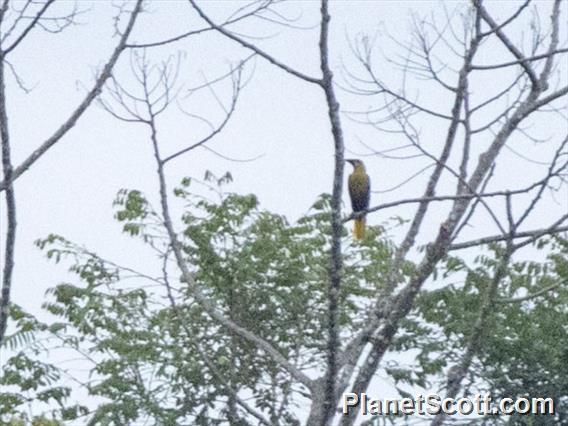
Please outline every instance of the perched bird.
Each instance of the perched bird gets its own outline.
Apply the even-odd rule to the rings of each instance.
[[[357,159],[346,159],[354,168],[354,170],[350,175],[348,179],[348,188],[354,214],[355,213],[367,210],[369,206],[370,194],[370,179],[365,170],[365,167],[362,161]],[[355,239],[360,240],[364,238],[365,234],[365,227],[366,219],[364,215],[354,220],[353,234]]]

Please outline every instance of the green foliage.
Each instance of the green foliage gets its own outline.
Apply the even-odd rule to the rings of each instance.
[[[16,308],[11,314],[18,319],[16,332],[6,341],[10,348],[32,347],[39,338],[84,358],[92,367],[84,379],[89,394],[106,400],[90,412],[75,403],[68,387],[61,386],[65,375],[78,373],[38,362],[23,351],[4,364],[2,379],[19,392],[0,394],[0,420],[22,414],[24,405],[32,399],[61,407],[49,413],[56,421],[70,421],[84,415],[92,425],[125,425],[147,418],[158,424],[217,424],[231,417],[233,422],[246,422],[246,417],[232,402],[227,387],[249,393],[268,418],[291,424],[296,423],[293,380],[253,345],[212,320],[193,297],[173,260],[160,218],[140,192],[121,190],[115,200],[116,218],[122,225],[125,234],[139,238],[154,250],[164,266],[161,276],[154,278],[110,262],[81,246],[54,234],[36,243],[54,262],[69,262],[69,270],[78,279],[61,283],[49,291],[44,307],[57,321],[43,324]],[[301,369],[320,368],[324,363],[326,289],[328,277],[330,238],[330,195],[324,194],[316,201],[307,215],[292,225],[282,216],[261,210],[256,196],[224,193],[221,188],[232,179],[228,174],[218,178],[209,173],[205,180],[220,198],[217,203],[191,191],[192,179],[185,179],[173,193],[186,207],[182,218],[183,228],[179,236],[188,267],[204,295],[229,318],[269,342]],[[392,247],[382,236],[381,227],[370,227],[369,237],[362,243],[346,247],[340,318],[345,337],[355,333],[361,324],[366,309],[383,286],[382,279],[388,270]],[[31,396],[23,401],[18,395],[24,390]],[[16,369],[17,362],[31,371],[24,376],[25,369]],[[42,354],[38,346],[33,354]]]
[[[245,424],[251,419],[234,401],[229,388],[243,395],[273,423],[298,424],[297,405],[307,392],[253,344],[213,321],[196,300],[174,259],[161,217],[139,191],[121,190],[115,200],[116,218],[125,233],[153,250],[160,266],[152,276],[115,263],[55,234],[36,242],[50,260],[67,264],[73,277],[49,290],[44,307],[51,320],[43,323],[14,305],[10,311],[15,331],[7,337],[4,348],[10,353],[0,372],[0,421],[4,424],[72,424],[79,419],[90,425],[123,425],[145,421],[156,424]],[[184,207],[178,236],[191,280],[221,313],[268,342],[300,369],[314,371],[325,365],[326,305],[330,244],[331,196],[322,194],[307,214],[292,224],[285,217],[263,210],[255,196],[224,193],[223,189],[233,178],[228,174],[218,178],[209,172],[204,183],[186,177],[174,191],[178,203]],[[568,244],[561,239],[536,247],[550,252],[547,262],[521,261],[512,263],[497,292],[499,298],[511,298],[563,284],[535,299],[514,303],[494,301],[468,381],[468,389],[490,390],[495,396],[553,396],[562,417],[567,413],[568,341],[566,328],[568,297]],[[384,371],[402,396],[409,385],[429,388],[444,381],[443,372],[460,360],[503,251],[498,245],[470,262],[449,255],[437,268],[435,290],[422,292],[394,341],[390,352],[415,354],[415,363],[408,366],[389,356],[383,363]],[[346,340],[357,333],[378,298],[386,297],[384,279],[389,275],[394,248],[382,226],[370,226],[363,241],[353,242],[346,226],[343,233],[344,258],[339,317],[342,338]],[[68,377],[84,384],[82,390],[100,402],[87,408]],[[195,192],[196,181],[211,189],[217,202]],[[398,272],[403,282],[413,273],[415,266],[407,261]],[[79,358],[82,371],[59,361],[62,353],[67,358]],[[39,413],[30,418],[29,406]]]
[[[563,424],[568,420],[568,330],[564,325],[568,323],[568,241],[558,238],[536,245],[537,250],[546,246],[551,251],[546,262],[527,260],[510,263],[506,275],[500,282],[488,316],[484,319],[480,344],[476,348],[476,356],[466,384],[471,394],[476,387],[479,391],[488,392],[496,399],[504,397],[549,397],[554,399],[557,416],[554,420],[549,416],[531,415],[511,418],[512,424],[532,424],[536,425]],[[488,288],[501,258],[501,247],[493,247],[495,256],[481,255],[475,259],[474,266],[469,268],[461,261],[448,258],[444,266],[444,277],[451,271],[459,271],[464,277],[463,285],[451,285],[423,294],[418,302],[418,311],[422,319],[428,321],[433,332],[430,345],[419,345],[421,352],[419,358],[428,354],[441,361],[441,367],[454,364],[459,360],[474,329],[484,295]],[[498,424],[499,419],[489,419],[488,422]],[[520,297],[538,294],[525,300]],[[429,354],[432,347],[436,350]]]

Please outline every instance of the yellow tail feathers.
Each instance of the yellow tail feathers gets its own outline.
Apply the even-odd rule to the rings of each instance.
[[[353,235],[355,239],[360,240],[364,239],[365,236],[366,220],[363,216],[363,218],[355,219],[354,224]]]

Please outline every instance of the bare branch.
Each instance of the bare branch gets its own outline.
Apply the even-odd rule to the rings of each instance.
[[[3,50],[4,55],[8,54],[17,47],[32,29],[37,26],[38,23],[47,10],[56,0],[47,0],[28,25],[11,45],[4,49]]]
[[[568,86],[566,86],[553,93],[534,102],[534,104],[530,105],[524,113],[523,118],[534,112],[538,110],[544,106],[549,104],[559,98],[568,94]]]
[[[549,88],[548,79],[552,70],[554,59],[554,53],[556,50],[559,42],[560,0],[555,0],[552,13],[550,18],[552,30],[550,38],[550,43],[548,51],[548,55],[546,58],[544,67],[539,77],[540,90],[545,91]]]
[[[321,22],[319,46],[320,52],[320,66],[323,78],[321,86],[325,94],[329,118],[334,145],[334,172],[331,205],[331,229],[332,227],[330,266],[328,290],[328,311],[327,326],[328,336],[326,352],[327,358],[327,370],[325,376],[325,394],[323,406],[323,414],[319,420],[322,426],[326,426],[335,413],[336,389],[336,379],[338,371],[337,355],[340,348],[338,314],[339,316],[339,296],[341,284],[341,272],[343,264],[341,241],[343,229],[341,218],[341,214],[344,168],[344,140],[340,117],[340,106],[336,97],[333,82],[333,74],[330,68],[329,59],[329,27],[330,17],[328,7],[328,0],[321,0]]]
[[[465,179],[465,175],[462,170],[459,173],[449,166],[447,161],[442,162],[442,161],[422,147],[418,140],[418,134],[414,128],[405,117],[404,123],[401,118],[397,117],[395,119],[400,123],[403,133],[415,147],[427,157],[433,160],[436,165],[449,172],[457,179],[457,194],[468,192],[472,194],[476,192],[470,187],[468,182]],[[468,139],[470,139],[473,133],[469,125],[463,122],[465,129],[465,136],[463,152],[465,161],[469,158],[469,144]],[[478,200],[480,204],[482,204],[500,230],[504,233],[504,230],[497,216],[483,198],[479,198]],[[466,110],[467,90],[467,82],[463,89],[463,94],[464,111]],[[416,136],[411,135],[407,130],[406,127],[410,127]],[[464,167],[463,160],[460,168]],[[469,114],[465,114],[470,118]]]
[[[356,76],[350,72],[346,73],[354,80],[361,83],[376,85],[376,89],[372,89],[366,90],[366,94],[386,94],[414,109],[418,110],[435,117],[451,121],[453,117],[450,115],[443,114],[421,105],[414,101],[410,100],[407,96],[397,93],[390,89],[378,78],[373,69],[370,61],[370,57],[372,52],[372,45],[370,45],[368,39],[364,39],[357,47],[351,46],[351,49],[355,57],[359,62],[369,76],[370,80],[364,80]],[[451,91],[455,92],[456,88]]]
[[[29,6],[33,4],[33,0],[26,0],[22,8],[16,12],[20,14],[19,18],[14,19],[11,26],[7,30],[3,30],[2,32],[2,36],[0,39],[0,43],[4,42],[13,32],[22,18]],[[1,22],[3,22],[3,17],[0,21]],[[8,2],[9,1],[4,2],[7,4]]]
[[[240,80],[241,82],[242,62],[236,70],[237,76],[234,82],[234,88],[231,103],[228,110],[226,110],[225,118],[217,128],[213,129],[210,133],[199,141],[166,157],[162,160],[164,164],[196,148],[202,146],[213,138],[222,131],[232,116],[235,110],[239,96],[241,85]],[[232,70],[233,74],[235,70]]]
[[[55,133],[44,142],[23,161],[19,166],[14,169],[11,179],[15,180],[28,170],[29,168],[63,137],[76,123],[100,92],[105,82],[111,75],[112,70],[122,52],[125,48],[126,42],[134,26],[134,24],[142,8],[143,0],[137,0],[134,8],[131,14],[126,28],[109,60],[96,80],[93,86],[84,99],[73,112],[70,116],[59,128]],[[11,184],[4,179],[0,184],[0,191],[4,191]]]
[[[471,114],[472,114],[488,105],[502,97],[504,95],[508,93],[511,89],[517,85],[520,79],[523,74],[522,73],[514,79],[513,82],[502,91],[493,96],[486,100],[471,108]]]
[[[529,238],[529,242],[523,241],[521,244],[525,245],[533,242],[537,239],[547,235],[557,234],[568,231],[568,226],[559,226],[568,219],[568,215],[565,215],[554,224],[549,227],[527,231],[517,232],[511,237],[514,239],[525,238]],[[508,237],[501,235],[495,235],[455,244],[450,245],[448,249],[452,251],[464,249],[490,243],[505,241]]]
[[[568,52],[568,48],[562,48],[550,53],[545,53],[528,57],[518,60],[508,62],[499,64],[489,65],[472,65],[471,68],[473,70],[493,70],[507,67],[515,65],[520,65],[521,62],[532,62],[540,60],[549,58],[551,56],[559,54]]]
[[[154,42],[133,44],[127,44],[126,47],[133,49],[147,48],[163,46],[169,44],[179,41],[194,35],[202,34],[206,32],[217,30],[213,27],[209,26],[207,27],[188,31],[180,35]],[[243,20],[246,18],[254,16],[263,10],[267,10],[271,3],[270,1],[264,1],[259,6],[248,12],[236,17],[237,11],[227,20],[217,26],[225,27]]]
[[[3,23],[4,23],[4,19],[9,6],[9,0],[4,0],[1,7],[0,8],[0,28]]]
[[[355,364],[359,358],[367,342],[388,311],[390,318],[386,319],[379,338],[375,342],[356,378],[352,389],[354,393],[359,393],[368,386],[370,380],[388,346],[397,329],[397,324],[400,319],[411,307],[411,301],[417,293],[423,281],[432,271],[436,260],[442,256],[441,247],[449,243],[454,226],[448,220],[441,225],[435,242],[428,246],[426,255],[413,278],[402,293],[394,300],[390,297],[377,300],[374,311],[370,316],[363,330],[349,342],[340,359],[349,364],[346,368],[347,372],[354,370]],[[442,152],[437,160],[436,167],[429,179],[421,202],[403,241],[397,250],[387,280],[387,292],[392,292],[399,280],[399,270],[408,252],[414,244],[429,205],[428,197],[433,197],[441,175],[446,166],[457,133],[464,96],[464,90],[467,86],[469,67],[481,41],[481,37],[478,33],[471,41],[464,58],[464,62],[460,71],[457,87],[451,113],[452,120],[446,134],[446,138]],[[349,426],[353,424],[358,413],[354,410],[342,420],[342,425]],[[347,383],[347,378],[343,377],[342,383]],[[468,184],[470,190],[476,188]],[[460,200],[467,205],[468,200]],[[457,216],[452,219],[457,221]]]
[[[491,29],[491,31],[482,34],[484,37],[493,34],[496,30],[500,30],[504,28],[506,26],[515,21],[515,20],[522,12],[526,7],[528,7],[531,2],[531,0],[525,0],[525,1],[511,16],[496,27]]]
[[[246,163],[255,161],[263,157],[264,155],[265,154],[260,154],[253,157],[247,158],[238,158],[230,157],[226,155],[220,153],[209,147],[205,145],[201,145],[202,148],[210,152],[216,156],[225,160],[237,163]]]
[[[429,180],[423,196],[425,198],[434,196],[435,189],[449,157],[456,135],[458,126],[461,121],[460,117],[469,71],[469,67],[482,38],[478,37],[473,39],[470,46],[463,66],[459,74],[459,79],[456,94],[451,112],[452,120],[446,135],[444,147],[440,156],[437,160],[437,165]],[[420,202],[420,204],[409,229],[397,252],[396,259],[403,259],[413,245],[427,211],[428,205],[427,201]],[[394,262],[397,268],[399,262]]]
[[[496,23],[483,6],[481,1],[475,0],[474,5],[482,19],[488,24],[491,29],[491,31],[495,33],[505,46],[513,55],[519,63],[519,64],[524,70],[530,79],[534,87],[538,87],[539,80],[534,71],[531,67],[529,62],[522,53],[510,40],[503,32],[500,26]]]
[[[554,176],[556,176],[563,170],[565,170],[568,165],[567,163],[562,164],[557,172],[555,174],[554,169],[558,160],[564,151],[566,146],[568,143],[568,135],[557,149],[552,160],[550,165],[548,169],[548,173],[546,183]],[[519,217],[518,221],[513,225],[516,230],[530,214],[536,206],[543,194],[545,189],[547,188],[547,184],[543,184],[540,188],[536,195],[534,196],[529,205],[525,210],[523,214]]]
[[[546,184],[552,176],[557,176],[558,174],[564,168],[560,168],[555,172],[550,174],[540,181],[536,182],[525,188],[514,190],[507,190],[482,193],[469,193],[458,195],[448,195],[425,197],[420,197],[404,199],[382,204],[368,209],[359,213],[353,213],[342,220],[345,222],[357,218],[362,215],[405,204],[426,203],[444,201],[466,200],[482,198],[499,197],[503,197],[520,194],[527,193],[536,188],[546,188]]]
[[[6,203],[7,223],[6,240],[4,250],[4,264],[2,278],[2,287],[0,297],[0,347],[2,346],[7,328],[10,306],[10,299],[12,283],[12,277],[14,266],[16,229],[17,227],[15,195],[12,180],[13,170],[11,156],[10,134],[8,127],[8,117],[6,107],[5,75],[4,60],[2,52],[0,52],[0,137],[2,156],[3,177],[8,184],[5,191]]]
[[[203,10],[197,4],[195,0],[188,0],[201,17],[204,20],[215,30],[238,43],[244,47],[251,50],[271,63],[281,69],[305,81],[321,85],[323,80],[317,78],[311,77],[288,66],[279,61],[275,58],[254,45],[239,37],[222,26],[215,24]]]
[[[463,228],[469,224],[470,220],[473,216],[482,199],[481,197],[476,198],[469,208],[469,213],[465,214],[461,221],[456,228],[453,235],[459,235]],[[484,193],[489,183],[494,175],[495,165],[493,165],[488,172],[486,176],[480,186],[480,192]]]
[[[359,393],[366,389],[384,354],[389,347],[398,328],[398,323],[411,309],[415,298],[425,281],[433,273],[434,265],[442,259],[451,247],[452,237],[458,223],[462,219],[469,204],[469,200],[454,200],[452,209],[446,220],[440,226],[435,240],[426,246],[426,253],[410,278],[408,283],[396,296],[384,298],[383,303],[377,303],[377,308],[370,317],[365,328],[349,344],[342,355],[349,365],[347,370],[353,371],[353,364],[357,360],[373,332],[372,348],[362,364],[351,391]],[[527,96],[523,99],[504,123],[487,150],[481,154],[476,166],[467,183],[468,192],[475,192],[493,165],[498,154],[510,136],[523,120],[539,108],[563,95],[566,90],[562,89],[544,98],[538,99],[546,85],[546,80],[533,85]],[[352,425],[358,413],[354,410],[342,420],[344,425]],[[470,62],[464,67],[462,77],[466,77],[471,63],[471,49],[465,59]],[[478,31],[478,36],[473,38],[470,48],[474,51],[482,36]],[[390,275],[387,279],[390,290],[395,283]],[[479,28],[480,12],[476,19],[476,28]],[[421,216],[417,213],[415,220],[421,221]],[[376,327],[381,326],[375,333]],[[434,194],[425,194],[426,197]]]

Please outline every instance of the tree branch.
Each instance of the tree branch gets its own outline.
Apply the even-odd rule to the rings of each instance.
[[[222,26],[215,23],[212,20],[197,4],[196,0],[188,0],[203,20],[204,20],[214,29],[225,36],[238,43],[242,46],[254,52],[269,62],[288,73],[308,82],[320,85],[323,84],[321,79],[315,78],[298,71],[286,65],[256,46],[237,36]]]
[[[45,2],[45,3],[32,20],[28,25],[17,38],[10,46],[3,50],[4,56],[8,54],[17,47],[20,43],[27,35],[37,24],[38,22],[45,13],[50,6],[56,1],[54,0],[49,0]]]
[[[185,38],[207,32],[217,30],[213,27],[209,26],[207,27],[188,31],[180,35],[154,42],[133,44],[126,44],[127,48],[135,49],[157,47],[176,42]],[[220,27],[225,27],[243,20],[256,14],[263,10],[267,9],[272,2],[268,1],[262,3],[260,6],[249,12],[229,19],[218,25]]]
[[[438,202],[445,201],[467,200],[474,199],[513,195],[527,193],[536,188],[545,186],[551,176],[555,176],[558,174],[550,174],[545,178],[525,188],[514,190],[507,190],[484,193],[469,193],[458,195],[448,195],[425,197],[410,198],[381,204],[370,208],[362,212],[352,213],[343,219],[343,223],[374,212],[406,204]]]
[[[385,340],[377,339],[365,360],[353,384],[352,392],[359,393],[366,389],[372,376],[397,329],[398,320],[410,309],[412,301],[424,281],[431,274],[435,261],[443,256],[441,248],[449,243],[454,221],[458,218],[456,214],[453,221],[448,220],[442,224],[436,241],[429,245],[426,256],[421,263],[415,276],[398,298],[388,297],[377,299],[375,306],[367,321],[364,329],[350,341],[345,350],[341,355],[341,359],[347,364],[342,381],[342,385],[346,386],[358,360],[369,339],[375,332],[381,321],[386,321],[382,330]],[[482,39],[481,35],[477,34],[472,39],[465,55],[463,64],[459,73],[458,82],[451,112],[452,120],[446,134],[445,142],[442,152],[437,160],[435,169],[431,175],[417,210],[403,241],[396,251],[394,259],[386,280],[387,285],[386,292],[391,294],[399,280],[399,270],[408,252],[414,244],[427,211],[430,202],[429,198],[433,197],[440,178],[450,155],[461,119],[461,111],[470,70],[470,65]],[[355,421],[359,412],[353,409],[342,421],[342,426],[351,426]],[[475,192],[476,187],[466,184],[471,193]],[[391,313],[390,319],[384,318],[387,312]],[[455,203],[451,214],[457,209]],[[468,203],[467,199],[457,201]]]
[[[456,200],[447,218],[440,226],[437,236],[433,242],[427,245],[425,255],[410,278],[408,283],[396,296],[384,298],[382,303],[378,303],[374,311],[369,317],[368,324],[363,331],[356,336],[349,345],[350,352],[344,352],[343,357],[351,363],[355,362],[378,325],[382,325],[374,337],[371,350],[363,362],[352,388],[352,392],[361,393],[366,389],[383,356],[388,349],[398,329],[398,323],[411,309],[415,298],[425,281],[432,273],[436,264],[445,256],[451,246],[452,234],[469,205],[469,200]],[[559,91],[550,96],[539,100],[539,96],[546,85],[545,81],[534,85],[524,100],[520,103],[495,136],[488,149],[480,155],[476,166],[468,182],[467,191],[471,193],[475,192],[492,166],[498,154],[510,136],[522,121],[539,107],[555,99],[560,96]],[[464,59],[466,63],[462,69],[463,77],[467,75],[471,61],[472,55],[480,41],[482,36],[478,34],[472,41],[469,50]],[[343,419],[342,425],[352,425],[358,414],[358,410],[352,410],[349,415]],[[388,276],[389,288],[394,284]],[[476,20],[481,19],[478,12]],[[476,2],[476,7],[480,6],[480,2]],[[424,194],[429,197],[434,194]]]
[[[503,32],[498,24],[496,23],[483,6],[481,0],[475,0],[473,3],[479,14],[505,46],[513,55],[527,74],[534,88],[539,85],[539,80],[526,57],[524,56]]]
[[[2,52],[0,52],[0,138],[1,144],[3,173],[4,179],[8,184],[5,192],[7,219],[7,226],[4,256],[4,264],[2,278],[2,287],[0,297],[0,347],[2,346],[7,328],[10,306],[10,299],[12,283],[12,276],[14,267],[16,228],[17,228],[15,195],[12,180],[13,169],[12,167],[10,137],[8,126],[8,116],[6,108],[6,94],[4,66],[5,62]]]
[[[482,343],[481,339],[487,318],[491,311],[497,291],[499,285],[501,281],[507,274],[507,268],[514,250],[509,237],[507,249],[505,253],[501,259],[490,283],[484,294],[478,316],[472,328],[464,354],[462,358],[458,364],[448,372],[447,383],[447,398],[455,398],[468,371],[475,355],[479,350]],[[430,425],[431,426],[441,426],[445,421],[448,415],[442,414],[435,416]]]
[[[213,319],[236,334],[249,341],[262,350],[275,362],[287,371],[297,380],[310,390],[314,390],[314,382],[294,365],[289,362],[279,351],[268,342],[228,318],[214,306],[211,302],[201,291],[188,267],[184,258],[182,245],[177,237],[169,211],[166,180],[164,168],[164,162],[160,154],[154,113],[147,88],[148,82],[143,68],[142,84],[144,89],[145,101],[148,112],[149,119],[140,119],[140,122],[149,126],[151,133],[151,139],[158,171],[160,201],[163,219],[163,224],[167,232],[176,262],[191,293],[196,300]]]
[[[512,303],[518,303],[526,301],[531,300],[547,293],[561,286],[562,285],[566,285],[566,282],[562,283],[560,282],[555,284],[554,284],[533,293],[524,296],[513,298],[500,298],[496,299],[496,302],[505,304]]]
[[[545,53],[517,60],[499,64],[489,65],[472,65],[471,68],[473,70],[493,70],[521,64],[521,62],[531,62],[536,61],[547,58],[552,55],[555,55],[568,52],[568,48],[561,48],[549,53]]]
[[[325,94],[328,112],[334,144],[335,164],[331,205],[331,221],[332,233],[330,267],[330,277],[328,289],[328,318],[327,329],[328,333],[327,350],[327,369],[325,379],[325,397],[323,407],[323,415],[320,422],[321,426],[326,426],[335,414],[336,388],[336,379],[338,371],[337,354],[340,349],[338,315],[339,311],[339,298],[341,283],[341,272],[343,265],[341,238],[343,230],[341,214],[344,168],[344,141],[339,112],[340,106],[336,98],[333,83],[333,75],[329,63],[329,27],[330,17],[328,7],[328,0],[321,0],[320,55],[320,65],[323,77],[321,85]]]
[[[240,73],[241,69],[239,67],[238,72],[239,72],[235,86],[233,95],[230,106],[226,114],[224,119],[218,127],[214,129],[206,136],[197,142],[170,155],[166,157],[162,160],[164,164],[194,149],[203,145],[212,139],[224,129],[226,125],[229,121],[233,114],[236,108],[238,97],[240,89]]]
[[[526,238],[530,238],[530,243],[543,236],[557,234],[563,232],[568,231],[568,226],[551,225],[551,227],[519,232],[515,233],[512,237],[513,239]],[[448,250],[452,251],[456,250],[460,250],[472,247],[496,242],[505,241],[509,236],[497,235],[495,236],[489,236],[465,242],[453,244],[449,246]],[[568,215],[565,215],[561,223],[565,221]],[[527,242],[523,242],[519,244],[524,244]]]
[[[134,26],[134,24],[142,8],[143,0],[137,0],[136,4],[131,14],[126,28],[124,32],[121,36],[118,44],[93,86],[84,99],[65,122],[55,133],[44,142],[23,161],[19,166],[15,168],[11,178],[12,181],[17,179],[24,173],[40,158],[64,136],[77,122],[93,101],[100,93],[104,84],[111,74],[112,70],[125,47],[128,38]],[[4,191],[10,183],[5,178],[0,183],[0,191]]]
[[[209,369],[211,373],[220,385],[226,389],[226,390],[244,410],[253,416],[262,424],[267,426],[271,426],[271,424],[263,415],[252,408],[246,401],[239,397],[238,393],[228,384],[225,379],[218,371],[210,360],[206,353],[199,346],[197,342],[195,342],[194,347],[197,353],[204,363]],[[167,254],[164,258],[164,264],[163,268],[164,274],[164,282],[168,299],[179,325],[181,325],[187,336],[191,343],[193,335],[186,322],[181,316],[179,307],[175,300],[169,281],[167,277],[165,265],[167,261]]]

